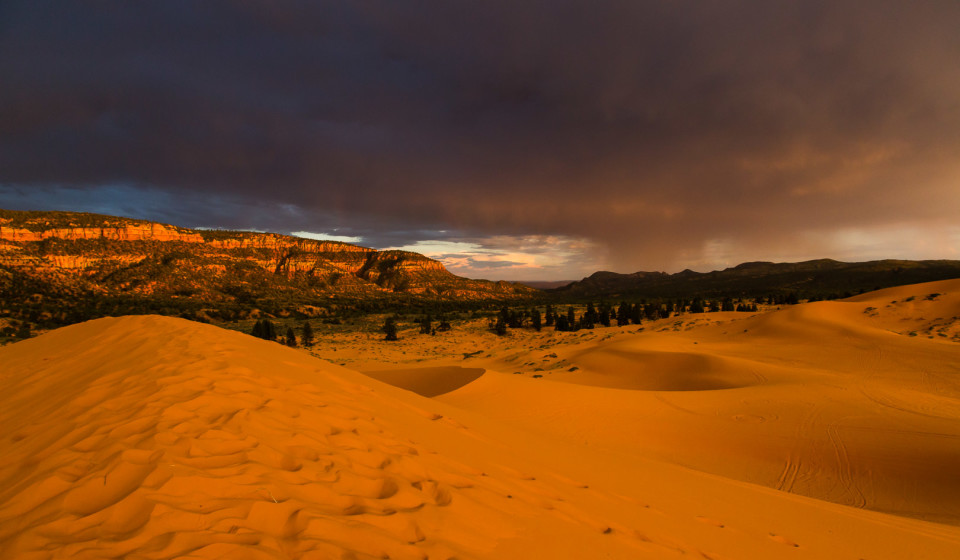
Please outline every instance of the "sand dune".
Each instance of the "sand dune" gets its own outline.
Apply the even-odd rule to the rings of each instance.
[[[886,290],[845,301],[813,303],[686,330],[656,332],[608,338],[554,351],[578,370],[553,372],[534,385],[510,375],[491,376],[440,398],[446,402],[488,414],[541,434],[666,460],[732,478],[848,505],[960,525],[960,480],[954,474],[960,462],[960,346],[948,338],[910,336],[918,314],[940,325],[960,317],[960,282],[950,281]],[[911,298],[907,326],[896,302]],[[945,294],[930,300],[925,295],[939,292]],[[522,405],[536,400],[535,410]]]
[[[651,324],[643,331],[519,335],[468,361],[442,354],[395,372],[370,372],[405,390],[279,345],[194,322],[153,316],[106,319],[75,325],[0,350],[0,558],[594,558],[950,558],[960,556],[960,528],[866,509],[956,523],[960,501],[955,465],[960,464],[959,347],[946,336],[909,335],[920,323],[908,315],[919,310],[933,333],[945,326],[960,283],[914,288],[947,295],[893,305],[910,297],[907,291],[795,308],[756,316],[701,319],[688,330]],[[498,372],[496,366],[536,363],[542,378]],[[474,339],[451,350],[485,347]],[[472,369],[436,369],[458,363]]]
[[[745,387],[762,383],[766,379],[756,373],[757,367],[748,360],[716,356],[708,353],[676,350],[668,351],[650,349],[622,343],[618,344],[598,344],[591,348],[574,353],[570,358],[582,371],[572,374],[561,373],[554,378],[580,384],[625,389],[656,391],[704,391]]]
[[[511,459],[508,449],[444,416],[445,407],[271,343],[186,321],[155,316],[91,321],[4,349],[2,424],[6,429],[0,466],[0,544],[6,557],[373,558],[523,557],[531,545],[552,555],[595,547],[621,556],[644,543],[629,535],[603,536],[605,519],[563,498],[566,482],[536,482],[519,472],[528,465]]]

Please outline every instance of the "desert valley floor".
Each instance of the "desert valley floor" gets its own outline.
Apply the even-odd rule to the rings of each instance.
[[[322,337],[311,353],[199,323],[157,316],[106,318],[63,328],[0,350],[0,558],[448,559],[486,558],[933,559],[960,558],[960,279],[881,290],[841,301],[810,303],[757,313],[713,313],[572,333],[519,331],[498,339],[480,320],[436,336],[410,336],[391,344],[364,333]]]

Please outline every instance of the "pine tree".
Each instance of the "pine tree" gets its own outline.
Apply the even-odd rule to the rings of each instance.
[[[296,337],[293,328],[288,326],[286,333],[286,338],[285,342],[287,346],[292,347],[297,347],[297,342]]]
[[[275,327],[272,322],[266,319],[260,319],[255,324],[251,332],[253,336],[267,340],[276,340],[277,335]]]
[[[504,306],[499,312],[497,318],[496,323],[502,322],[505,329],[509,323],[511,319],[511,313],[508,307]],[[494,330],[498,330],[498,327],[494,326]]]
[[[531,312],[531,324],[535,331],[540,332],[542,327],[542,322],[541,315],[538,309],[534,308]]]
[[[505,336],[507,333],[507,319],[502,315],[498,317],[494,327],[495,333],[499,336]]]
[[[263,319],[264,325],[263,330],[265,339],[273,341],[277,340],[277,333],[275,325],[270,321],[266,319]]]
[[[546,308],[545,319],[545,325],[549,327],[554,325],[556,319],[554,311],[552,305],[548,304]]]
[[[432,319],[430,315],[426,315],[420,319],[420,334],[430,334],[432,329]]]
[[[597,312],[592,303],[588,303],[586,311],[581,319],[584,325],[590,324],[589,329],[594,327],[592,326],[599,322],[599,317]]]
[[[313,345],[314,341],[314,337],[312,327],[308,321],[304,321],[302,328],[301,344],[305,347],[309,347]]]
[[[395,318],[391,316],[386,318],[385,322],[381,330],[385,333],[385,340],[390,341],[394,341],[398,340],[398,331]]]
[[[655,320],[660,318],[660,305],[658,304],[649,303],[644,306],[644,314],[647,319],[651,320]]]
[[[511,311],[509,315],[508,324],[509,328],[522,328],[523,324],[524,317],[522,312],[516,311]]]
[[[609,305],[603,302],[600,306],[598,317],[598,322],[605,327],[611,327],[611,309]]]

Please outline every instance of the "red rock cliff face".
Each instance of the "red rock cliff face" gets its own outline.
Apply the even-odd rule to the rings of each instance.
[[[242,237],[223,239],[211,239],[205,242],[213,247],[223,249],[255,249],[284,250],[292,248],[296,248],[309,253],[337,253],[341,252],[354,253],[365,253],[374,252],[373,249],[342,243],[317,241],[275,234],[244,233]],[[204,242],[203,238],[199,242]]]
[[[38,231],[0,226],[0,240],[19,242],[33,242],[51,238],[57,238],[66,240],[93,239],[106,239],[120,241],[176,241],[196,243],[204,243],[203,237],[197,233],[191,233],[175,228],[155,223],[146,225],[132,224],[116,227],[96,227],[54,228]]]
[[[236,237],[220,239],[205,239],[202,233],[154,223],[142,225],[131,224],[115,227],[57,227],[38,231],[30,229],[12,227],[0,225],[0,240],[15,242],[34,242],[54,238],[66,240],[81,240],[104,239],[119,241],[149,241],[199,243],[222,249],[258,249],[281,250],[295,247],[308,252],[354,252],[361,253],[372,252],[372,249],[340,243],[317,241],[267,233],[236,233]]]
[[[0,225],[0,242],[6,242],[6,255],[0,257],[0,262],[26,264],[23,258],[17,256],[19,244],[40,242],[49,239],[72,241],[101,239],[122,242],[148,241],[166,243],[186,243],[202,245],[204,250],[221,250],[220,256],[228,256],[232,250],[255,250],[258,255],[247,258],[265,270],[289,275],[314,272],[331,267],[345,273],[354,273],[361,267],[338,263],[337,255],[354,253],[360,255],[376,252],[372,249],[340,243],[309,240],[276,234],[236,232],[231,237],[206,239],[203,233],[156,223],[137,224],[96,227],[45,227],[41,224],[31,224],[31,228],[20,228]],[[39,259],[31,259],[31,264],[42,269],[82,270],[102,266],[105,259],[98,255],[51,254]],[[142,257],[111,255],[109,259],[127,263],[140,261]],[[131,252],[137,253],[136,248],[130,247]]]
[[[120,277],[124,279],[119,289],[147,289],[163,289],[163,281],[155,278],[161,272],[182,279],[194,274],[200,283],[209,284],[213,273],[219,282],[228,282],[232,270],[248,270],[253,265],[269,278],[281,278],[290,283],[311,277],[310,290],[327,293],[350,292],[355,294],[401,292],[413,294],[447,294],[458,299],[530,295],[528,288],[464,279],[449,273],[440,262],[419,254],[400,251],[381,251],[343,243],[312,240],[270,233],[191,230],[163,224],[96,215],[52,212],[23,213],[0,210],[0,265],[23,273],[103,277],[105,281]],[[150,276],[137,281],[137,274]]]

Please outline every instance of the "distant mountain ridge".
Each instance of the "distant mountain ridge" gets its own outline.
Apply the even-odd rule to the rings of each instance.
[[[601,271],[579,281],[551,291],[556,298],[627,298],[730,297],[749,297],[794,294],[801,298],[836,298],[887,287],[956,278],[960,278],[960,260],[885,260],[851,263],[827,259],[819,259],[797,263],[749,262],[719,271],[700,273],[688,269],[674,274],[662,272],[640,272],[625,274]]]
[[[507,280],[512,283],[524,285],[541,290],[549,290],[564,287],[576,281],[573,280],[542,281],[527,281],[521,280],[519,281]]]
[[[401,251],[382,251],[335,241],[319,241],[272,233],[191,229],[137,219],[73,212],[27,212],[0,210],[0,311],[35,300],[42,313],[69,313],[72,308],[100,305],[113,306],[116,314],[138,310],[161,312],[188,309],[220,309],[227,315],[256,307],[270,313],[299,311],[305,314],[324,314],[332,307],[348,305],[367,306],[402,301],[510,301],[527,298],[537,293],[534,289],[509,283],[467,279],[452,274],[439,262],[416,253]]]

